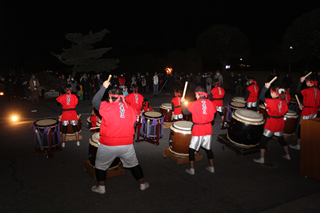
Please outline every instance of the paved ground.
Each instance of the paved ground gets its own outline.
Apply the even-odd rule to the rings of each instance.
[[[34,155],[32,122],[39,118],[56,117],[59,111],[54,99],[46,99],[36,106],[27,101],[18,101],[13,104],[1,103],[0,120],[1,131],[0,133],[2,149],[1,159],[0,206],[1,212],[130,212],[276,212],[320,212],[320,181],[300,176],[299,160],[299,151],[290,150],[292,160],[288,161],[282,158],[283,151],[277,141],[273,139],[269,142],[270,150],[266,154],[266,160],[274,164],[274,168],[268,168],[253,162],[253,158],[258,157],[258,153],[241,156],[227,148],[223,150],[220,143],[216,141],[216,134],[226,134],[228,130],[220,130],[220,117],[213,126],[214,136],[212,147],[215,158],[215,173],[211,174],[204,169],[208,164],[204,150],[200,151],[204,158],[195,164],[196,168],[196,175],[192,176],[185,173],[188,164],[176,165],[170,158],[163,158],[163,148],[168,147],[169,128],[165,130],[159,146],[144,142],[134,144],[139,161],[143,169],[145,178],[150,184],[150,188],[145,191],[140,191],[139,187],[128,170],[124,175],[107,179],[107,193],[102,195],[91,192],[92,180],[88,174],[83,171],[83,161],[87,158],[88,150],[88,141],[93,134],[87,130],[85,122],[82,127],[83,139],[79,148],[75,142],[68,142],[62,152],[55,152],[53,160],[47,159],[45,154]],[[154,109],[158,110],[161,103],[170,102],[171,98],[168,94],[162,94],[157,97],[146,95]],[[79,110],[84,121],[89,115],[92,104],[88,101],[80,101]],[[13,112],[19,112],[24,121],[15,124],[5,119]],[[231,100],[231,96],[226,94],[225,105]]]

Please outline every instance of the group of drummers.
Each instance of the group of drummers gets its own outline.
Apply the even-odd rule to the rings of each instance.
[[[144,179],[143,171],[138,161],[133,144],[135,129],[135,125],[139,122],[139,117],[145,112],[152,111],[152,108],[147,100],[144,100],[143,96],[137,92],[137,85],[132,85],[132,92],[124,98],[122,89],[112,89],[108,90],[108,97],[106,101],[102,99],[109,85],[109,81],[105,81],[101,89],[97,92],[92,101],[94,107],[101,117],[99,144],[96,155],[95,164],[95,172],[98,184],[92,187],[92,191],[102,194],[106,193],[105,187],[106,171],[113,162],[115,158],[120,158],[124,168],[129,168],[133,176],[140,185],[140,190],[144,190],[150,186]],[[175,121],[183,120],[183,115],[192,114],[192,119],[193,125],[191,131],[191,138],[189,144],[189,158],[190,168],[185,171],[193,176],[195,173],[194,163],[195,159],[194,153],[202,147],[208,156],[209,166],[205,168],[211,173],[214,173],[213,154],[211,149],[212,133],[212,122],[217,111],[223,121],[225,116],[223,102],[225,91],[218,81],[213,81],[213,88],[208,96],[204,88],[200,86],[195,89],[195,96],[196,100],[187,104],[179,89],[175,89],[175,97],[171,100],[173,119]],[[258,98],[264,103],[267,114],[266,122],[264,123],[263,134],[260,140],[260,158],[253,160],[258,163],[264,163],[265,151],[267,143],[272,136],[277,136],[279,143],[283,146],[285,153],[284,158],[290,160],[288,146],[283,136],[284,122],[284,117],[288,110],[290,96],[287,91],[277,86],[273,86],[266,82],[259,96],[259,89],[254,78],[250,78],[250,84],[247,88],[247,93],[245,99],[247,111],[256,111]],[[317,79],[311,75],[306,78],[301,76],[296,92],[303,94],[303,104],[299,105],[301,112],[301,119],[312,119],[317,117],[318,109],[320,105],[320,92],[317,86]],[[64,127],[70,123],[73,127],[77,137],[76,125],[77,115],[75,108],[77,104],[76,98],[69,92],[71,88],[66,85],[66,93],[57,98],[57,101],[61,103],[63,110],[61,120]],[[298,140],[297,145],[289,147],[300,149],[300,123],[298,129]],[[301,90],[301,84],[305,81],[308,88]],[[271,98],[266,98],[266,94],[269,89]],[[62,143],[64,147],[65,136],[62,135]],[[63,127],[62,133],[65,134],[67,128]],[[97,119],[94,114],[91,119]],[[77,144],[80,145],[78,137],[77,138]]]

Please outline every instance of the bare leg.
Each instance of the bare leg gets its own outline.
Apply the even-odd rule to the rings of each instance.
[[[213,159],[210,159],[209,162],[211,167],[213,167]]]

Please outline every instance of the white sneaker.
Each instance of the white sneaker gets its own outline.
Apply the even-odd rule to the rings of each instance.
[[[292,160],[291,159],[289,155],[286,155],[282,156],[282,157],[288,160]]]
[[[92,189],[92,191],[100,194],[104,194],[106,191],[105,190],[105,186],[93,186]]]
[[[140,190],[142,190],[142,191],[148,188],[149,187],[149,183],[147,182],[143,183],[145,184],[140,184]]]
[[[65,147],[65,143],[61,143],[63,144],[60,146],[64,148]]]
[[[289,147],[293,149],[300,150],[300,145],[296,144],[298,145],[289,145]]]
[[[206,171],[207,169],[210,173],[214,173],[214,167],[208,166],[210,167],[206,167]]]
[[[254,162],[264,164],[264,158],[260,158],[258,159],[253,159]]]
[[[193,168],[188,169],[184,170],[191,175],[195,175],[195,169]]]
[[[78,147],[79,145],[80,147],[80,142],[79,141],[76,143]]]

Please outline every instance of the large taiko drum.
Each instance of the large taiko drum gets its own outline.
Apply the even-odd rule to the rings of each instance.
[[[55,148],[59,148],[61,145],[60,134],[59,121],[56,119],[50,118],[48,119],[41,119],[37,120],[33,123],[34,137],[34,143],[35,149],[39,149],[40,147],[45,148],[49,148],[49,133],[51,133],[52,144],[51,147]]]
[[[264,119],[268,118],[267,117],[267,112],[265,108],[265,105],[264,104],[260,104],[259,107],[258,113],[261,113],[262,114]]]
[[[298,123],[298,117],[299,117],[295,110],[287,110],[289,111],[285,114],[284,119],[285,123],[284,128],[284,136],[289,136],[294,134]]]
[[[244,148],[250,148],[254,147],[258,145],[263,133],[265,120],[261,114],[254,111],[243,109],[238,109],[232,114],[232,118],[229,124],[229,127],[227,136],[229,140],[237,146]]]
[[[237,102],[245,104],[246,102],[245,103],[245,98],[243,97],[234,97],[232,100],[232,102]]]
[[[89,139],[89,146],[88,157],[90,164],[90,166],[95,167],[95,163],[97,150],[99,146],[99,142],[100,134],[101,133],[97,132],[92,135],[91,139]],[[115,159],[108,169],[108,170],[112,170],[116,169],[119,165],[121,163],[119,158],[115,158]]]
[[[170,103],[164,103],[160,105],[160,112],[163,113],[164,117],[164,122],[174,122],[173,118],[172,117],[172,104]]]
[[[170,143],[169,150],[173,153],[177,155],[188,156],[189,154],[189,147],[191,136],[191,132],[193,123],[189,121],[176,121],[178,122],[174,122],[170,128],[171,129],[170,134],[170,140],[169,138]]]
[[[239,109],[243,109],[247,106],[243,103],[239,102],[231,102],[230,104],[231,108],[233,111]]]
[[[73,125],[69,123],[67,127],[67,131],[66,133],[67,137],[69,135],[74,135],[74,131],[72,126]],[[77,125],[77,129],[79,133],[81,132],[81,128],[82,124],[81,117],[79,116]],[[63,127],[62,122],[60,122],[60,128],[62,134]]]
[[[141,132],[140,132],[142,137],[150,139],[157,139],[158,134],[161,139],[163,135],[163,125],[164,117],[162,113],[153,111],[148,111],[150,112],[145,112],[142,114],[141,125]],[[159,127],[159,132],[158,130]]]

